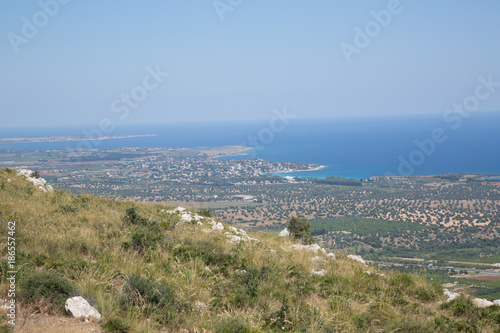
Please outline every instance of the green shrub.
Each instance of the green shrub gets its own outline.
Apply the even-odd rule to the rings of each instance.
[[[60,212],[64,214],[73,214],[77,212],[78,210],[77,208],[72,206],[73,205],[60,205],[59,208],[59,212]]]
[[[160,228],[155,224],[147,227],[143,227],[133,231],[131,236],[131,240],[130,244],[135,250],[142,251],[146,250],[150,248],[156,247],[158,243],[162,238],[162,233]]]
[[[10,333],[14,332],[14,327],[6,324],[7,325],[4,325],[0,326],[0,333]]]
[[[389,291],[396,297],[400,297],[404,295],[413,295],[414,292],[415,282],[412,276],[404,273],[398,273],[398,274],[390,278],[389,283]]]
[[[236,304],[241,306],[253,303],[257,295],[258,288],[261,282],[268,278],[270,273],[270,269],[268,266],[264,266],[259,269],[255,268],[248,268],[247,272],[235,273],[234,278],[235,282],[240,286],[236,288],[236,292],[234,300]]]
[[[55,272],[33,272],[24,273],[24,274],[19,281],[19,299],[24,302],[29,303],[34,303],[43,298],[47,300],[53,305],[56,310],[63,311],[66,300],[71,297],[76,295],[76,288],[65,279]]]
[[[147,219],[144,218],[139,215],[136,211],[135,207],[131,207],[126,210],[126,214],[123,219],[124,222],[129,224],[136,225],[147,225],[148,223]]]
[[[297,239],[299,239],[305,244],[313,244],[314,240],[311,235],[311,230],[310,232],[311,225],[305,217],[292,216],[290,219],[287,227],[290,232],[291,236]]]
[[[211,218],[212,216],[213,218],[213,216],[212,212],[208,209],[202,209],[197,211],[198,215],[205,217]]]
[[[145,278],[136,275],[132,275],[127,278],[127,283],[124,288],[123,292],[125,295],[127,300],[136,305],[148,304],[162,307],[170,305],[174,302],[174,293],[170,287],[156,281]]]
[[[238,262],[238,258],[236,254],[228,253],[221,247],[216,242],[205,241],[191,242],[191,241],[182,244],[173,250],[173,255],[185,260],[191,260],[198,257],[204,261],[206,265],[213,265],[221,267],[234,266]]]
[[[104,323],[103,328],[107,331],[113,333],[127,333],[130,331],[130,327],[126,324],[119,318],[111,317]]]
[[[214,332],[219,333],[251,333],[252,331],[250,327],[245,323],[244,319],[241,318],[237,316],[223,319],[217,322],[214,326]]]
[[[291,322],[286,319],[289,317],[290,313],[290,307],[288,303],[288,301],[285,295],[284,294],[282,301],[282,305],[280,309],[274,314],[270,327],[278,331],[279,332],[286,332],[291,330],[290,326]]]

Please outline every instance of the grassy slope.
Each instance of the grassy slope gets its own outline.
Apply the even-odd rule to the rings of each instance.
[[[62,312],[61,305],[54,300],[46,300],[53,306],[43,307],[26,296],[28,287],[21,282],[42,272],[53,271],[76,287],[74,293],[86,297],[103,315],[101,325],[111,331],[138,332],[177,331],[181,328],[222,332],[348,332],[385,331],[424,332],[464,330],[494,332],[500,323],[499,308],[480,310],[470,307],[465,299],[453,302],[446,309],[439,305],[445,300],[440,285],[431,285],[424,278],[388,272],[384,276],[363,273],[367,270],[375,271],[340,255],[336,260],[313,261],[314,253],[290,250],[291,240],[268,234],[253,235],[262,241],[233,245],[219,232],[200,232],[203,227],[192,224],[177,224],[179,217],[161,211],[166,207],[114,201],[83,195],[77,196],[61,191],[43,193],[24,180],[4,170],[0,170],[0,250],[6,246],[7,221],[16,221],[16,229],[19,300],[21,306],[41,310],[47,308],[54,312]],[[129,206],[135,206],[143,222],[136,224],[126,223],[123,218]],[[2,263],[0,291],[6,293],[5,267]],[[327,271],[325,277],[310,273],[318,264]]]

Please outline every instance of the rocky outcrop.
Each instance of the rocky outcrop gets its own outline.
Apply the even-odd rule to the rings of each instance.
[[[472,302],[476,307],[480,308],[484,308],[489,307],[495,305],[494,302],[489,301],[485,299],[478,298],[474,298],[473,297]]]
[[[320,251],[324,253],[326,253],[326,251],[323,247],[322,249],[318,244],[315,244],[305,245],[298,243],[290,246],[289,248],[294,249],[310,251]]]
[[[444,289],[444,293],[448,298],[447,297],[447,302],[449,302],[459,297],[460,295],[460,293],[452,292],[447,289]]]
[[[359,262],[366,266],[367,265],[365,261],[363,260],[361,256],[357,255],[348,255],[347,257],[351,259]]]
[[[34,171],[26,169],[20,169],[18,170],[17,171],[17,175],[26,177],[26,180],[30,182],[36,187],[40,190],[44,192],[52,192],[54,188],[50,185],[48,185],[45,179],[38,176],[37,175]]]

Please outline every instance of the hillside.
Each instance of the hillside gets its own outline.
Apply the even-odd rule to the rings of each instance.
[[[16,296],[16,332],[300,332],[500,332],[500,308],[496,306],[481,308],[475,306],[466,292],[448,302],[442,286],[417,276],[387,271],[381,272],[343,254],[330,255],[316,246],[293,246],[299,242],[291,238],[265,233],[251,234],[231,226],[227,222],[214,220],[208,211],[189,212],[159,205],[107,200],[89,195],[76,195],[63,191],[53,190],[38,178],[31,181],[11,170],[0,170],[0,237],[2,252],[0,297],[8,301],[10,284],[11,237],[15,239]],[[68,317],[64,308],[66,300],[74,296],[83,296],[102,316],[101,320],[93,319],[88,323]],[[9,332],[7,309],[4,301],[1,332]]]

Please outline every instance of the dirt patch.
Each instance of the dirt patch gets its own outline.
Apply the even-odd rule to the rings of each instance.
[[[95,323],[90,321],[88,322],[79,319],[61,316],[53,316],[38,314],[28,315],[28,318],[20,317],[16,319],[16,323],[15,332],[32,333],[46,333],[50,332],[65,333],[100,333],[105,332]]]

